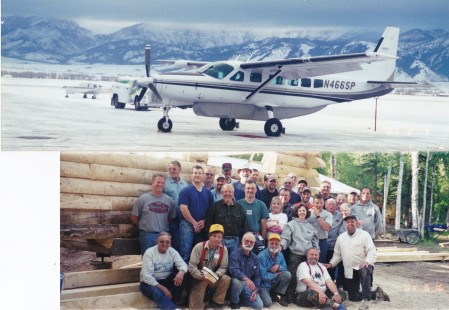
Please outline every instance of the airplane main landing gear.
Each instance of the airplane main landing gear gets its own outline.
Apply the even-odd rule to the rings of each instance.
[[[270,106],[266,106],[267,111],[269,119],[265,122],[264,130],[267,136],[273,136],[275,137],[280,136],[281,132],[285,134],[285,128],[282,127],[282,124],[279,119],[278,119],[274,117],[273,108]]]
[[[220,128],[224,131],[231,131],[236,128],[237,124],[235,119],[233,118],[220,118],[219,122]]]
[[[163,132],[170,132],[173,126],[173,125],[172,121],[168,118],[163,117],[163,118],[160,119],[158,123],[158,129]]]

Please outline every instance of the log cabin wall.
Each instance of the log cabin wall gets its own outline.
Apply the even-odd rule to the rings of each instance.
[[[138,229],[130,221],[131,212],[134,201],[141,195],[151,190],[152,175],[157,172],[167,173],[167,165],[172,159],[180,161],[182,168],[181,177],[190,183],[192,167],[198,165],[206,166],[208,159],[208,153],[170,153],[166,156],[162,153],[117,153],[61,152],[60,160],[60,235],[62,247],[94,252],[106,255],[121,255],[140,254],[138,242]],[[261,183],[264,173],[275,173],[279,175],[281,181],[290,172],[296,173],[299,177],[307,180],[312,187],[319,185],[318,173],[315,168],[323,167],[324,163],[319,153],[296,152],[292,153],[270,153],[264,153],[260,175]],[[216,173],[221,172],[221,167],[216,167]],[[238,167],[233,167],[235,175]]]

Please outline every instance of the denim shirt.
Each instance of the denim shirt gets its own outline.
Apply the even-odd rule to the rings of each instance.
[[[273,265],[278,264],[280,267],[276,272],[288,271],[288,266],[287,268],[286,262],[282,253],[280,252],[276,253],[274,259],[272,258],[268,248],[259,253],[258,256],[260,266],[260,270],[261,286],[270,292],[271,286],[271,282],[276,278],[277,274],[272,272],[269,270]]]
[[[253,282],[258,289],[261,283],[260,276],[259,265],[259,261],[257,255],[250,251],[248,256],[245,254],[243,249],[241,246],[240,248],[232,252],[231,257],[229,263],[229,271],[232,278],[236,278],[242,282],[245,276],[249,278]]]

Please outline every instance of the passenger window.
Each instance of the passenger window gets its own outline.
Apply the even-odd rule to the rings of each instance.
[[[244,80],[244,73],[240,71],[238,72],[231,77],[230,80],[235,81],[243,82]]]
[[[286,80],[288,81],[287,84],[291,86],[298,86],[298,80],[296,79],[294,80]]]
[[[252,72],[250,75],[250,81],[253,82],[260,83],[262,80],[262,75],[263,74],[259,73]]]
[[[277,76],[277,77],[272,80],[271,79],[271,84],[280,85],[282,85],[284,80],[285,79],[281,76]],[[274,77],[272,76],[274,75],[270,75],[270,78]]]
[[[323,80],[319,79],[315,79],[314,82],[314,88],[322,88],[323,86]]]
[[[301,87],[311,87],[311,79],[307,78],[303,78],[302,80],[301,78]]]

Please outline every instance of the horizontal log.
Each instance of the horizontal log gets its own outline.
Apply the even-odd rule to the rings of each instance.
[[[138,238],[138,230],[137,226],[130,224],[117,224],[115,225],[61,225],[60,232],[60,238],[67,239],[95,239],[118,238]]]
[[[168,163],[174,159],[170,154],[158,153],[122,153],[116,152],[112,153],[108,152],[107,153],[97,152],[61,152],[61,161],[65,161],[89,164],[99,164],[115,166],[156,171],[167,171]],[[185,173],[190,174],[194,165],[199,165],[195,161],[194,163],[181,160],[177,160],[181,163],[182,171]],[[205,164],[200,164],[204,167]]]
[[[315,187],[319,187],[319,186],[321,182],[319,178],[320,177],[314,177],[310,178],[307,178],[308,187],[310,188]],[[319,192],[319,189],[318,190]]]
[[[319,152],[300,151],[286,151],[284,152],[282,151],[277,153],[282,154],[299,157],[304,157],[304,158],[312,156],[313,157],[320,157],[321,159],[321,153]]]
[[[121,211],[127,211],[132,210],[132,207],[137,197],[104,196],[100,195],[78,194],[60,193],[60,209],[85,210],[98,210]]]
[[[128,283],[139,282],[140,280],[140,267],[132,267],[134,268],[116,269],[95,270],[76,272],[69,272],[64,274],[63,289],[72,289],[86,287],[90,287],[108,285]]]
[[[116,284],[82,288],[66,289],[62,290],[60,299],[63,300],[77,299],[89,297],[96,297],[101,296],[121,294],[133,292],[140,292],[140,282],[135,282],[133,283]]]
[[[60,221],[61,225],[72,225],[105,224],[132,224],[130,218],[131,214],[131,210],[127,211],[104,211],[100,210],[88,211],[66,210],[62,209],[60,212]]]
[[[406,253],[402,252],[398,253],[378,253],[377,261],[378,263],[389,262],[409,262],[414,261],[412,262],[427,261],[442,261],[449,260],[449,252],[443,253],[421,253],[424,251],[418,251],[416,252],[412,252]]]
[[[75,162],[60,161],[60,175],[64,177],[68,177],[86,179],[129,183],[146,184],[152,184],[152,175],[159,171],[155,171],[140,169],[113,166],[109,165],[95,164],[75,163]]]
[[[121,183],[117,182],[91,180],[60,177],[60,192],[63,193],[89,194],[96,195],[117,196],[132,197],[138,197],[143,194],[151,191],[151,186],[146,184]]]
[[[276,165],[275,170],[274,168],[274,173],[278,175],[279,176],[286,176],[290,173],[294,173],[299,177],[305,178],[311,169],[305,168],[300,168],[291,166],[283,165]]]
[[[91,239],[85,240],[61,239],[60,243],[61,247],[78,250],[85,251],[93,252],[112,256],[119,255],[140,255],[140,249],[138,239],[134,239],[114,238],[116,239],[92,240]],[[103,241],[103,244],[99,243]]]
[[[378,253],[381,252],[414,252],[418,250],[416,247],[412,248],[407,248],[389,247],[377,247],[376,249]]]
[[[130,293],[92,297],[82,298],[78,299],[62,300],[60,304],[61,309],[157,309],[157,305],[152,301],[144,296],[141,292],[132,292]]]
[[[318,168],[322,168],[326,167],[326,164],[321,157],[313,156],[308,156],[306,166],[309,168],[317,169]]]

